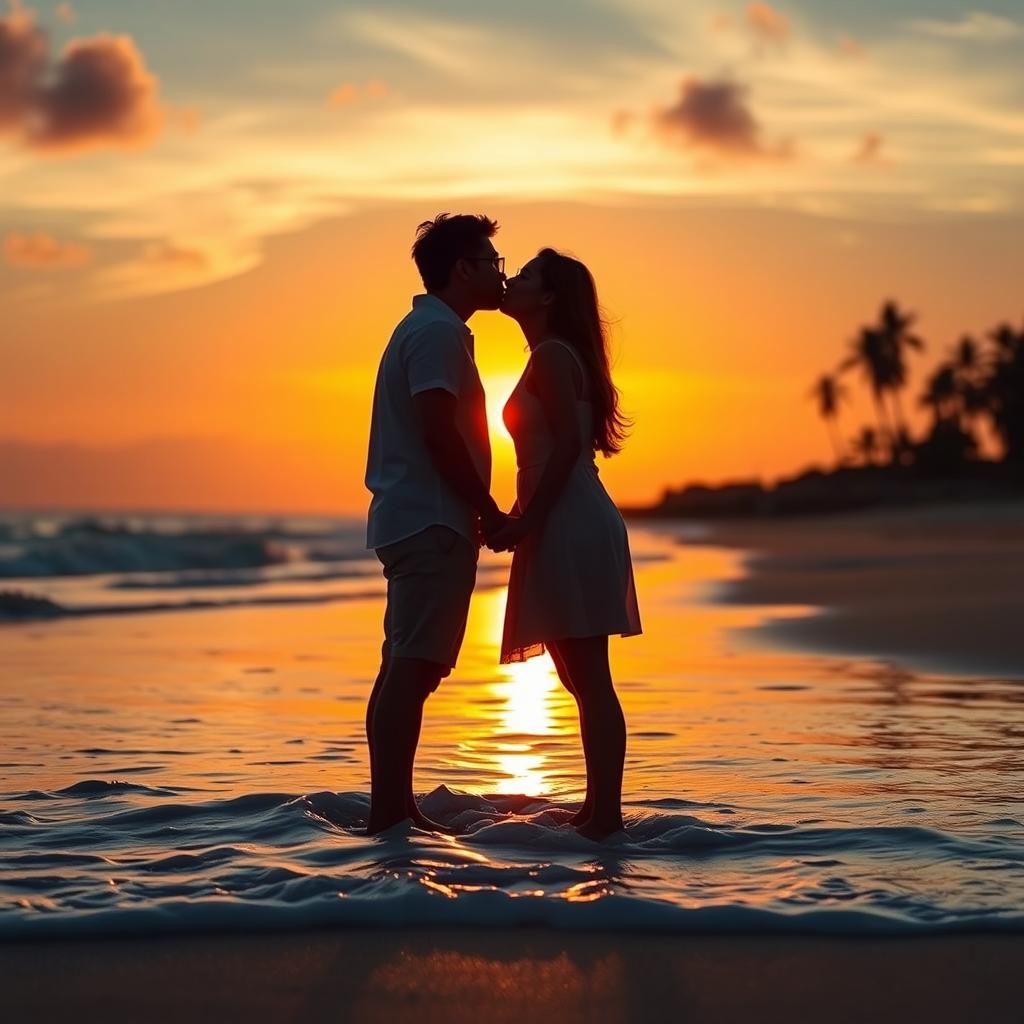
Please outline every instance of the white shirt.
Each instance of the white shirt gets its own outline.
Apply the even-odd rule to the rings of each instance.
[[[474,359],[474,338],[466,323],[444,302],[433,294],[415,295],[411,310],[397,326],[383,354],[376,378],[365,483],[373,495],[368,512],[367,547],[377,548],[400,541],[433,525],[445,525],[474,542],[476,534],[476,512],[442,479],[427,448],[412,396],[433,389],[444,389],[457,398],[455,422],[485,487],[490,485],[491,459],[484,394]]]

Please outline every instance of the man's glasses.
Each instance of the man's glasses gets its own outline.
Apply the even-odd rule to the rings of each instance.
[[[504,274],[505,270],[505,258],[501,256],[496,256],[492,257],[464,257],[467,261],[476,262],[486,262],[491,263],[497,269],[500,274]]]

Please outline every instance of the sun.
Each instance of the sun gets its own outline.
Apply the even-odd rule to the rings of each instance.
[[[519,378],[519,374],[487,374],[482,381],[486,394],[488,427],[492,446],[503,445],[511,449],[512,442],[502,417],[502,411]]]

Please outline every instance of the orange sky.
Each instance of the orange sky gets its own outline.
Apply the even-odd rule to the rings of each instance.
[[[612,495],[623,504],[654,500],[668,484],[784,474],[830,458],[828,437],[807,394],[817,374],[834,367],[857,328],[890,296],[917,313],[929,351],[912,373],[911,390],[961,334],[1020,319],[1019,251],[1024,124],[1005,100],[1020,76],[996,79],[994,53],[1017,32],[1012,19],[896,19],[879,7],[875,26],[859,22],[860,52],[811,3],[728,23],[687,15],[719,62],[660,47],[628,83],[615,62],[595,63],[588,92],[566,73],[542,85],[509,67],[503,90],[467,106],[463,81],[476,75],[487,21],[426,21],[410,35],[368,6],[345,26],[360,37],[367,75],[341,83],[336,64],[316,79],[316,61],[273,69],[275,92],[263,94],[251,72],[230,100],[182,64],[190,26],[159,27],[155,15],[101,3],[58,31],[72,38],[106,28],[131,33],[116,44],[128,76],[153,83],[152,109],[135,111],[131,138],[80,138],[62,121],[57,143],[0,131],[0,505],[364,511],[362,480],[370,400],[378,355],[419,284],[407,252],[417,222],[443,209],[487,212],[502,223],[495,242],[513,270],[544,244],[571,250],[590,265],[615,326],[616,378],[636,427],[623,455],[599,465]],[[495,312],[471,320],[495,432],[495,492],[503,503],[512,499],[512,452],[499,424],[500,408],[526,358],[514,324]],[[623,6],[607,35],[644,49],[645,16],[676,11],[654,3],[646,15]],[[862,388],[851,376],[852,399],[840,416],[847,436],[870,418]],[[701,102],[725,102],[731,115],[722,124],[693,119]],[[978,71],[946,95],[940,73],[954,64]],[[327,118],[348,118],[343,147],[327,138]],[[581,45],[603,53],[599,27]],[[900,74],[919,91],[896,97]],[[108,22],[85,23],[95,10],[109,11]],[[524,35],[515,46],[546,46]]]

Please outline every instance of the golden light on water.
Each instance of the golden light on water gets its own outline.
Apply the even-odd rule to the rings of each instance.
[[[503,793],[543,794],[548,791],[545,754],[535,749],[535,739],[559,733],[554,712],[561,686],[549,654],[545,654],[521,663],[499,666],[499,677],[490,685],[491,695],[501,699],[495,724],[497,736],[495,762],[505,777],[498,782],[497,790]],[[495,595],[490,622],[496,645],[500,645],[507,591],[505,587]]]

